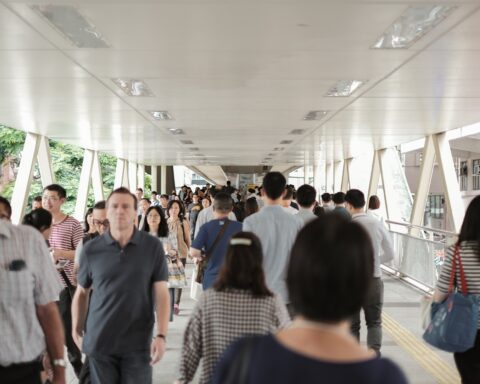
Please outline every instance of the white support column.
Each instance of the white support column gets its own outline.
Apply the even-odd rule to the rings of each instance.
[[[128,188],[128,172],[126,164],[126,160],[122,159],[117,159],[116,171],[114,185],[114,189],[116,189],[123,186]]]
[[[105,200],[105,197],[103,187],[103,180],[99,155],[98,151],[94,151],[92,171],[92,182],[93,190],[96,202],[100,201]]]
[[[435,147],[433,138],[431,135],[426,138],[422,158],[422,162],[418,186],[415,196],[413,205],[412,214],[410,220],[411,224],[419,226],[423,225],[424,216],[426,204],[429,192],[434,168],[435,156]]]
[[[331,193],[333,192],[333,183],[334,185],[333,178],[333,163],[327,163],[326,166],[325,180],[326,184],[326,192]]]
[[[159,189],[158,171],[158,167],[152,165],[151,168],[151,187],[152,191],[156,191],[159,192],[160,187]]]
[[[309,184],[309,167],[306,165],[305,164],[303,168],[304,172],[304,184]]]
[[[313,186],[315,189],[317,193],[317,197],[320,192],[320,168],[318,163],[316,162],[314,162],[313,169]]]
[[[161,181],[160,179],[161,187],[161,194],[167,194],[166,188],[167,184],[167,166],[163,165],[161,167]]]
[[[345,159],[343,165],[343,170],[341,184],[340,190],[343,192],[347,192],[349,188],[350,184],[350,177],[349,175],[350,167],[352,160],[350,157],[349,159]]]
[[[49,185],[55,183],[55,176],[53,170],[49,145],[49,139],[44,136],[40,136],[39,143],[39,147],[37,157],[38,164],[42,183],[42,187],[44,188]]]
[[[134,193],[137,186],[137,163],[132,162],[128,160],[128,177],[129,183],[128,181],[130,191]]]
[[[380,174],[382,178],[383,185],[384,197],[387,219],[392,219],[392,213],[390,208],[389,210],[389,198],[390,194],[394,193],[391,185],[386,181],[385,174],[388,170],[386,168],[386,160],[385,162],[386,154],[387,149],[383,149],[378,151],[378,159],[380,171]]]
[[[19,170],[17,174],[11,201],[12,211],[12,222],[15,224],[19,224],[24,213],[28,199],[28,194],[32,180],[32,176],[36,158],[37,158],[40,140],[39,136],[31,133],[27,133],[23,149]]]
[[[339,162],[335,162],[333,167],[334,169],[334,182],[333,193],[340,191],[341,186],[342,182],[343,166],[343,161],[337,161]]]
[[[90,181],[92,173],[94,154],[92,150],[85,149],[79,185],[77,194],[76,199],[76,203],[74,216],[77,220],[82,221],[84,217],[87,205],[88,195],[90,185]]]
[[[373,159],[371,172],[369,185],[368,190],[368,196],[366,196],[367,201],[372,195],[376,195],[377,193],[379,183],[380,173],[379,152],[379,150],[375,150]]]
[[[462,224],[465,212],[465,207],[462,199],[454,165],[449,142],[445,132],[433,136],[434,143],[436,152],[436,156],[446,195],[445,198],[452,218],[452,222],[454,227],[454,231],[459,232]]]
[[[139,164],[137,168],[137,181],[138,185],[135,187],[139,187],[142,188],[145,192],[145,166],[140,164]]]

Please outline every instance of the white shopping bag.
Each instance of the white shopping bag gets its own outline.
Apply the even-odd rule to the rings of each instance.
[[[190,296],[193,300],[198,301],[201,296],[203,292],[203,289],[202,284],[200,284],[196,282],[197,270],[197,266],[195,266],[192,273],[191,281],[191,285]]]

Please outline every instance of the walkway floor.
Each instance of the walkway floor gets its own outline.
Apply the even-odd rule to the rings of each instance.
[[[384,335],[382,351],[383,356],[388,357],[397,363],[404,370],[411,384],[419,384],[442,383],[447,384],[460,383],[451,355],[435,350],[426,345],[421,339],[422,331],[420,324],[420,310],[419,303],[422,293],[391,276],[385,275],[384,280],[385,285],[384,324]],[[175,373],[179,356],[183,332],[195,302],[189,298],[189,290],[186,290],[182,298],[181,311],[169,328],[168,343],[167,351],[162,361],[154,367],[154,384],[172,384],[176,377]],[[68,375],[70,383],[77,383],[69,369]],[[364,328],[362,325],[362,340],[365,340]]]

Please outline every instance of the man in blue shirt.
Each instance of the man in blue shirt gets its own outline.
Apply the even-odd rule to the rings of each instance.
[[[215,197],[213,207],[215,219],[204,224],[200,229],[192,244],[190,252],[191,256],[197,259],[202,259],[201,250],[203,249],[206,255],[207,261],[204,277],[202,285],[204,290],[210,288],[214,284],[224,259],[230,238],[235,234],[242,230],[242,225],[240,222],[229,220],[228,217],[233,208],[233,202],[231,197],[223,192],[219,192]]]

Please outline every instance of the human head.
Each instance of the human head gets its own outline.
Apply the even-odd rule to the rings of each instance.
[[[92,207],[87,209],[84,219],[85,232],[90,232],[90,229],[93,229],[93,224],[92,219],[93,221],[92,215],[93,209]]]
[[[323,193],[321,196],[322,203],[325,205],[331,204],[330,203],[332,199],[331,194],[329,193]]]
[[[32,201],[32,210],[34,210],[42,207],[42,196],[35,196]]]
[[[97,232],[101,235],[106,232],[109,228],[109,222],[107,218],[106,205],[106,201],[99,201],[94,205],[92,214],[93,224]]]
[[[198,194],[194,193],[196,194],[193,194],[192,199],[193,203],[196,204],[199,202],[199,198]]]
[[[283,174],[279,172],[268,172],[263,179],[263,190],[268,199],[276,200],[282,197],[283,193],[285,192],[286,180]]]
[[[167,209],[167,213],[169,217],[175,218],[178,216],[179,220],[183,220],[185,216],[185,212],[184,205],[178,200],[170,200],[168,204]]]
[[[247,217],[259,211],[259,208],[257,200],[255,197],[250,197],[252,198],[247,199],[245,203],[245,217]]]
[[[146,221],[144,225],[144,231],[150,232],[152,226],[158,225],[158,229],[156,235],[159,237],[168,237],[168,226],[163,210],[158,206],[152,206],[147,209],[146,215]]]
[[[42,207],[47,210],[54,215],[60,212],[61,207],[66,200],[67,195],[65,189],[61,186],[57,184],[51,184],[43,189],[42,202]]]
[[[373,210],[379,209],[380,207],[380,200],[377,195],[373,195],[369,197],[368,209]]]
[[[153,202],[157,200],[157,195],[158,195],[156,191],[152,191],[151,194],[151,201]]]
[[[231,182],[229,179],[226,183],[226,184],[229,188],[231,186]]]
[[[208,208],[210,205],[210,199],[208,197],[204,197],[202,200],[202,207],[204,208]]]
[[[300,232],[292,248],[287,274],[287,285],[292,306],[297,314],[310,320],[329,323],[335,323],[349,319],[358,311],[365,302],[373,272],[374,255],[370,238],[364,229],[357,223],[348,220],[338,215],[324,215],[306,225]]]
[[[150,207],[151,203],[149,199],[145,198],[141,198],[139,204],[143,214],[145,214],[149,207]]]
[[[316,191],[314,187],[307,184],[304,184],[298,188],[296,196],[297,198],[297,202],[302,208],[306,208],[308,209],[312,208],[315,203],[316,195]]]
[[[459,244],[463,241],[476,241],[480,243],[480,196],[476,196],[470,203],[467,208],[459,235],[457,244]]]
[[[140,200],[143,196],[143,189],[139,187],[135,189],[135,195],[137,199],[137,201],[141,201]]]
[[[137,212],[137,200],[135,195],[131,193],[126,187],[120,187],[111,192],[106,202],[107,216],[111,229],[115,231],[125,231],[133,228]]]
[[[160,197],[160,202],[162,206],[164,209],[168,207],[167,206],[169,201],[169,196],[165,194],[162,194]]]
[[[0,221],[1,219],[5,220],[10,221],[12,213],[11,205],[7,199],[1,196],[0,197]]]
[[[218,279],[214,285],[214,290],[221,291],[230,288],[249,290],[256,296],[271,296],[272,294],[266,286],[265,278],[262,264],[263,260],[263,255],[260,241],[256,235],[250,232],[240,232],[232,236],[229,243],[224,262],[220,270]]]
[[[363,210],[363,209],[365,205],[365,198],[363,192],[357,189],[351,189],[346,193],[345,197],[346,207],[348,211],[353,212],[351,211],[356,211]]]
[[[42,235],[46,241],[50,237],[52,220],[52,214],[48,211],[42,208],[37,208],[39,209],[34,210],[27,214],[23,217],[22,224],[31,226],[37,229]]]
[[[344,204],[345,202],[345,193],[343,192],[338,192],[334,194],[333,195],[332,199],[334,203],[334,204],[340,206]]]
[[[233,205],[232,198],[226,193],[222,192],[215,194],[215,198],[213,204],[213,209],[216,215],[225,215],[232,211]]]

